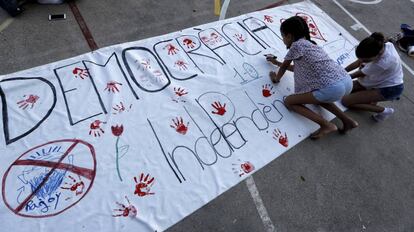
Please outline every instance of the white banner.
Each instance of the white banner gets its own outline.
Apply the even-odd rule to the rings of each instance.
[[[283,104],[283,97],[293,93],[293,73],[287,72],[281,82],[275,85],[270,82],[268,72],[277,68],[266,62],[264,54],[272,53],[282,59],[287,51],[281,39],[279,29],[281,21],[296,14],[307,19],[313,39],[339,64],[345,65],[355,59],[353,50],[357,41],[323,12],[310,2],[302,2],[195,27],[153,38],[108,47],[80,56],[0,77],[1,114],[0,163],[2,198],[0,202],[0,218],[2,231],[131,231],[162,231],[179,221],[262,167],[299,142],[317,129],[317,125],[302,117],[288,111]]]

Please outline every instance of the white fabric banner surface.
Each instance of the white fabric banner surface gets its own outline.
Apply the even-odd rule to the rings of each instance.
[[[283,20],[296,14],[305,18],[311,30],[312,39],[325,49],[332,58],[343,66],[355,59],[354,48],[357,42],[351,35],[313,4],[305,2],[252,13],[144,40],[111,46],[76,57],[0,77],[1,114],[0,137],[0,166],[2,198],[0,202],[1,231],[162,231],[179,221],[282,154],[317,129],[317,125],[302,117],[288,111],[283,104],[283,97],[293,93],[293,74],[288,71],[276,86],[269,81],[268,72],[277,68],[266,62],[264,54],[272,53],[282,59],[287,51],[278,29]],[[325,117],[334,118],[323,110]]]

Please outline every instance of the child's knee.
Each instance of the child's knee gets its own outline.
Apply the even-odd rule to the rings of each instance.
[[[287,109],[291,110],[292,102],[290,97],[289,96],[283,99],[284,103],[284,104]]]
[[[343,97],[341,101],[342,105],[346,106],[344,107],[348,107],[352,104],[351,103],[350,99],[345,96],[346,97]]]

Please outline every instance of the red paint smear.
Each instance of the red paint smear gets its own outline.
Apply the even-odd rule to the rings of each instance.
[[[84,177],[90,180],[93,179],[94,174],[94,170],[89,169],[75,166],[70,164],[61,163],[48,161],[38,160],[18,160],[13,163],[13,165],[28,165],[37,166],[48,167],[56,169],[60,169],[67,170],[73,173]]]

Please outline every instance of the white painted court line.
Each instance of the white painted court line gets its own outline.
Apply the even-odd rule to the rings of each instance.
[[[264,226],[266,232],[276,232],[275,228],[272,221],[271,220],[265,207],[255,183],[253,176],[248,176],[250,177],[246,178],[245,182],[253,200],[260,217]],[[219,20],[221,20],[225,19],[226,14],[230,1],[231,0],[225,0],[225,1],[222,6],[220,14]]]
[[[355,3],[364,4],[368,4],[366,5],[371,4],[377,4],[383,1],[381,0],[366,1],[354,0],[347,0]]]
[[[219,18],[219,20],[221,20],[225,19],[226,14],[230,1],[231,0],[225,0],[222,6]]]
[[[259,192],[254,181],[253,176],[249,176],[245,181],[248,189],[252,197],[255,204],[257,210],[265,228],[265,232],[274,232],[276,231],[274,226],[270,218],[262,200],[259,194]]]
[[[11,18],[7,18],[4,22],[0,24],[0,32],[1,32],[9,26],[14,20],[14,19],[10,17]]]
[[[334,3],[340,8],[349,16],[358,24],[360,25],[362,29],[368,33],[370,35],[373,33],[369,30],[357,19],[347,10],[336,0],[333,0]],[[410,72],[414,77],[414,70],[412,70],[401,58],[401,62],[404,68],[406,68],[408,72]]]
[[[359,30],[360,28],[361,30],[361,25],[357,23],[351,26],[351,28],[355,31]]]

